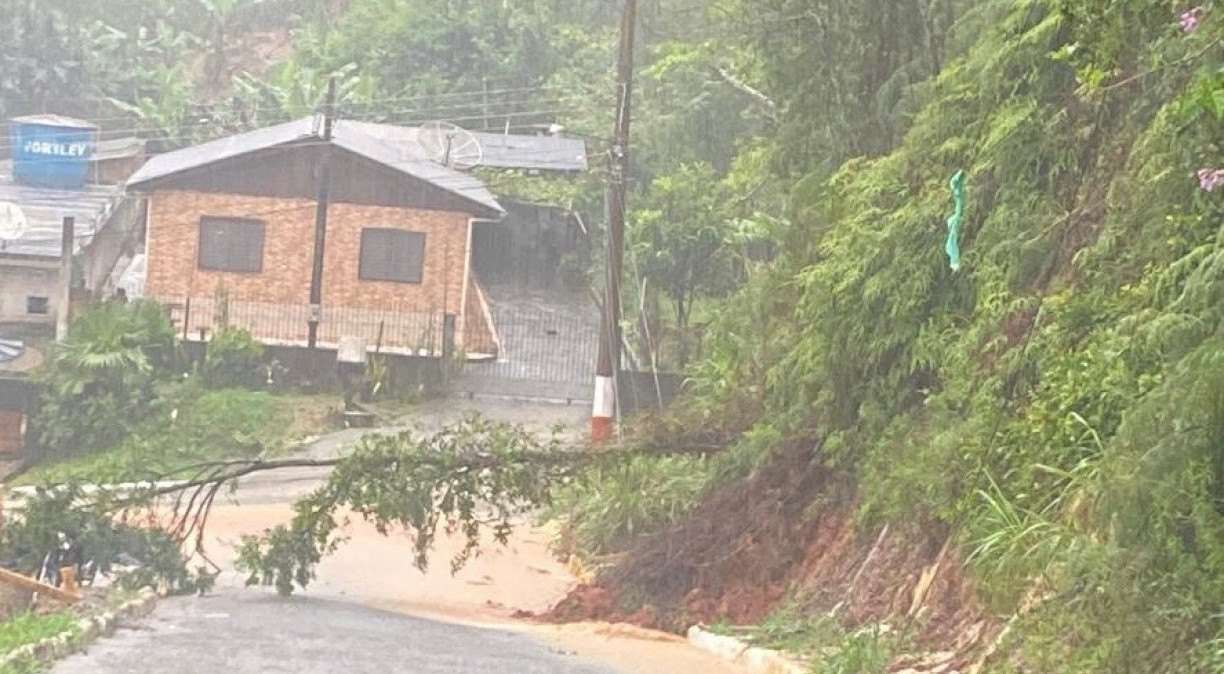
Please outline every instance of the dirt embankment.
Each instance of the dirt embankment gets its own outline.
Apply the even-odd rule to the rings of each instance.
[[[948,671],[962,670],[993,642],[1003,626],[977,603],[973,583],[964,572],[960,554],[945,533],[880,527],[867,531],[853,521],[858,499],[850,482],[819,466],[813,449],[794,449],[780,456],[765,470],[708,498],[691,516],[639,543],[595,585],[583,585],[572,592],[547,615],[550,620],[594,620],[625,621],[676,631],[695,623],[752,624],[765,618],[779,603],[793,596],[801,597],[813,615],[834,615],[848,628],[878,621],[910,632],[919,651],[952,653]]]

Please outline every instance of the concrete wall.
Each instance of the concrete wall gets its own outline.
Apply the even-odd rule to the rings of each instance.
[[[314,201],[168,190],[162,190],[150,196],[147,242],[148,262],[147,296],[168,302],[180,302],[189,297],[210,297],[223,285],[235,301],[308,305],[314,238],[315,209]],[[329,212],[322,303],[327,306],[387,310],[416,307],[462,314],[470,222],[469,214],[334,203]],[[217,272],[198,269],[199,222],[202,216],[254,218],[265,221],[264,268],[258,273]],[[370,281],[359,279],[361,230],[366,227],[391,228],[426,233],[424,270],[421,284]]]
[[[24,321],[54,323],[61,296],[59,260],[50,258],[26,259],[0,257],[0,321]],[[76,299],[83,301],[101,296],[106,292],[105,284],[120,258],[132,248],[136,228],[141,219],[141,203],[134,199],[126,199],[119,204],[85,248],[78,252],[74,261],[73,279]],[[33,315],[27,312],[27,299],[31,296],[47,297],[49,310],[47,316]]]
[[[135,253],[135,236],[137,225],[143,220],[143,203],[137,199],[124,199],[115,209],[107,223],[92,239],[87,247],[79,254],[81,278],[75,279],[94,297],[104,296],[110,289],[105,286],[120,257],[129,257]]]
[[[275,387],[307,387],[315,390],[341,392],[336,350],[323,348],[313,350],[299,347],[267,346],[265,350],[265,363],[275,363]],[[379,355],[387,365],[389,377],[389,392],[395,394],[408,394],[418,392],[429,394],[439,394],[447,391],[448,381],[441,359],[390,354]],[[206,343],[186,341],[183,345],[192,361],[198,362],[202,359]]]
[[[54,323],[61,296],[59,290],[59,261],[0,259],[0,321]],[[27,299],[31,296],[48,297],[48,313],[44,315],[35,315],[27,313]]]

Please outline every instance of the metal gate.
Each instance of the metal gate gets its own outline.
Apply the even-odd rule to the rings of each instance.
[[[512,291],[492,291],[491,311],[500,343],[499,355],[495,360],[467,362],[457,382],[457,388],[463,393],[584,402],[592,400],[599,316],[597,309],[590,303],[568,297],[518,296]]]

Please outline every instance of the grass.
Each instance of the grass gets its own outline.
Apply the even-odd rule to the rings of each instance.
[[[64,611],[42,614],[25,611],[0,624],[0,653],[8,653],[23,646],[28,645],[59,634],[77,629],[77,616],[70,611]]]
[[[551,504],[543,515],[544,520],[556,519],[562,523],[562,534],[555,543],[559,554],[577,554],[588,558],[613,552],[637,534],[650,531],[675,520],[695,507],[711,480],[708,461],[698,457],[635,457],[631,459],[596,465],[586,470],[570,482],[556,489]]]
[[[0,623],[0,656],[50,637],[54,637],[66,632],[70,633],[75,637],[77,633],[79,615],[69,610],[43,614],[36,614],[29,610],[16,614],[6,621]],[[45,666],[34,657],[25,657],[0,667],[0,674],[34,674],[45,671]],[[115,609],[127,601],[140,595],[137,591],[115,587],[105,598],[101,606],[107,609]]]
[[[812,612],[800,601],[793,599],[781,604],[762,624],[745,628],[734,628],[724,625],[715,631],[746,639],[755,645],[798,656],[811,663],[811,674],[876,674],[885,672],[895,653],[904,646],[903,636],[890,631],[884,625],[867,625],[854,630],[847,630],[833,617],[823,612]]]
[[[226,389],[189,394],[178,405],[177,414],[151,423],[119,445],[97,452],[41,464],[15,480],[14,485],[44,485],[71,482],[107,483],[153,479],[174,470],[209,461],[248,458],[262,453],[273,455],[285,452],[293,441],[324,431],[328,425],[328,406],[332,399],[318,396],[286,396],[256,391]]]

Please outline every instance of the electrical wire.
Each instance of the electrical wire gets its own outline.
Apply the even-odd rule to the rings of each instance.
[[[405,96],[393,96],[371,99],[356,99],[340,102],[340,107],[369,106],[381,104],[405,104],[467,96],[473,97],[472,101],[457,104],[447,100],[447,106],[439,109],[451,109],[483,104],[488,97],[509,93],[517,94],[521,100],[508,101],[504,99],[490,102],[500,105],[531,102],[532,98],[523,94],[550,92],[563,93],[567,90],[560,85],[543,85],[535,87],[510,88],[486,91],[482,90]],[[232,102],[215,102],[205,106],[229,111],[238,110],[245,112],[283,112],[284,107],[280,105],[273,105],[246,107],[234,106]],[[132,115],[122,115],[107,117],[74,117],[79,120],[102,126],[100,122],[123,121],[132,121]]]
[[[447,116],[441,113],[452,111],[477,111],[468,118],[483,118],[496,119],[504,116],[506,109],[521,106],[554,106],[568,103],[571,99],[564,97],[553,97],[544,99],[529,99],[499,103],[497,109],[490,108],[488,113],[478,110],[482,104],[477,104],[430,108],[424,108],[396,110],[369,110],[364,113],[370,116],[384,116],[411,112],[422,117],[427,112],[431,121]],[[221,124],[224,120],[216,118],[208,118],[198,114],[199,119],[192,121],[184,121],[177,126],[183,129],[206,127]],[[141,125],[132,127],[110,128],[99,128],[102,134],[112,136],[127,133],[151,132],[149,125]],[[310,115],[291,115],[278,107],[275,113],[267,116],[272,119],[282,118],[288,121],[305,117]],[[232,108],[225,111],[228,115],[258,116],[250,108]],[[340,112],[358,112],[356,108],[341,105]],[[134,118],[128,117],[127,122],[134,122]],[[515,115],[522,111],[514,110]]]
[[[483,112],[466,116],[451,116],[437,115],[402,118],[392,113],[377,115],[378,121],[369,122],[403,126],[417,126],[442,119],[449,122],[458,124],[486,120],[499,122],[532,117],[556,117],[582,108],[566,106],[567,100],[543,101],[549,108],[517,111],[491,111],[487,114]],[[197,143],[206,141],[199,134],[187,133],[166,135],[160,134],[142,138],[147,141],[170,142],[179,141]],[[209,127],[219,132],[234,132],[226,124],[213,120],[205,120],[200,122],[184,124],[184,128],[202,130]],[[148,134],[150,129],[138,127],[126,130],[107,130],[105,134],[141,133]],[[0,142],[0,153],[12,150],[15,145],[11,142]],[[294,117],[267,126],[290,122],[302,117]],[[107,140],[124,140],[124,136]],[[495,130],[486,132],[501,135]],[[356,119],[347,121],[364,121]]]

